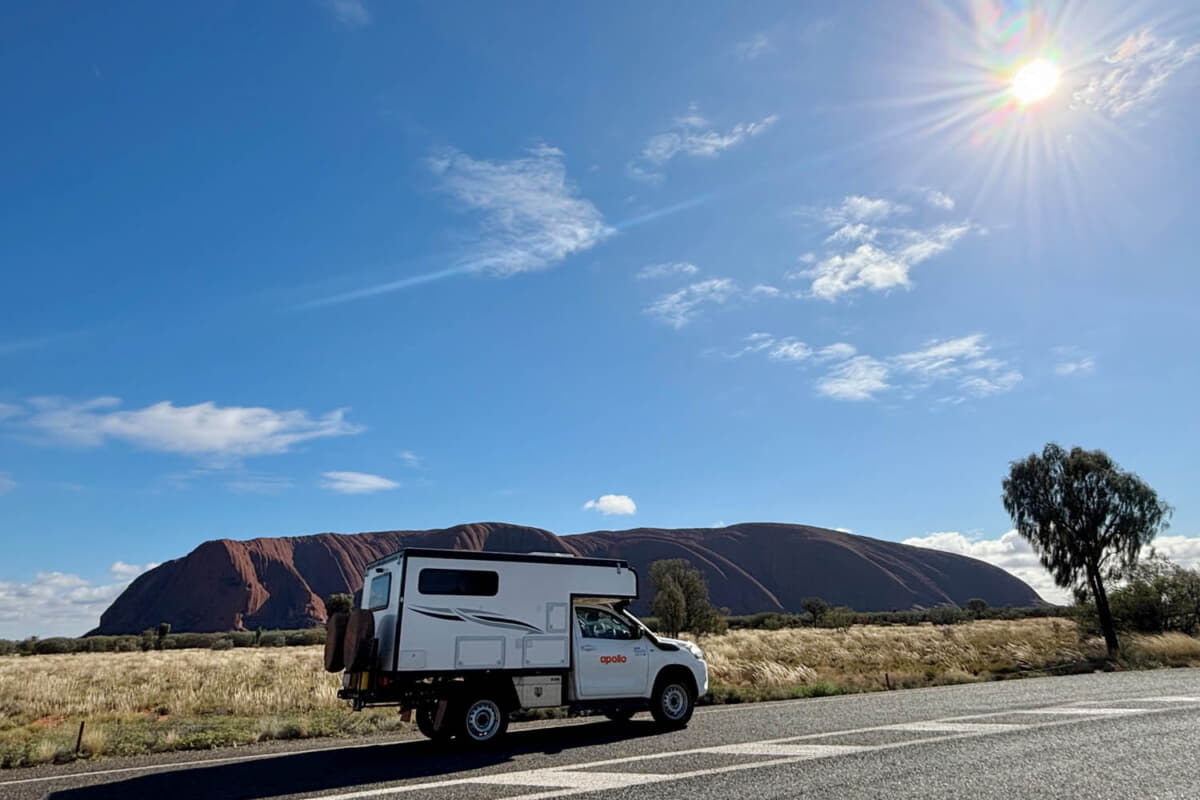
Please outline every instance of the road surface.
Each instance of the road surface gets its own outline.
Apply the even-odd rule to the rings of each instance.
[[[590,720],[514,725],[502,747],[474,754],[409,738],[354,745],[311,742],[191,754],[169,754],[0,773],[0,798],[18,800],[48,796],[61,800],[150,797],[167,799],[297,797],[343,800],[406,799],[524,800],[565,797],[650,800],[669,798],[761,800],[805,796],[839,798],[1145,798],[1200,798],[1200,670],[1165,670],[1023,680],[699,710],[687,730],[661,734],[642,714],[626,725]]]

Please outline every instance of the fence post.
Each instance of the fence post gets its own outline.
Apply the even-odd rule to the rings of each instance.
[[[75,756],[78,757],[80,752],[82,743],[82,739],[84,731],[85,721],[81,720],[79,728],[75,750]]]

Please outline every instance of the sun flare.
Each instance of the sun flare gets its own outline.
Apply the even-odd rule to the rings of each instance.
[[[1012,94],[1021,105],[1027,105],[1044,99],[1050,95],[1058,84],[1060,76],[1060,71],[1055,65],[1043,59],[1037,59],[1023,66],[1014,76],[1011,88]]]

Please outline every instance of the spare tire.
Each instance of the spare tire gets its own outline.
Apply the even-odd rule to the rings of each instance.
[[[347,623],[343,643],[343,655],[346,671],[363,671],[370,667],[371,648],[374,637],[374,613],[364,609],[355,609],[350,614]]]
[[[342,671],[345,667],[344,648],[344,641],[349,615],[342,612],[331,615],[328,619],[326,625],[326,638],[324,652],[324,664],[326,671],[334,673]]]

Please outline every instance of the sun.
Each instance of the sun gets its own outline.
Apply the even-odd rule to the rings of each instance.
[[[1023,66],[1013,77],[1011,88],[1011,92],[1020,105],[1028,105],[1044,99],[1050,95],[1058,84],[1060,76],[1060,70],[1055,65],[1044,59],[1036,59]]]

